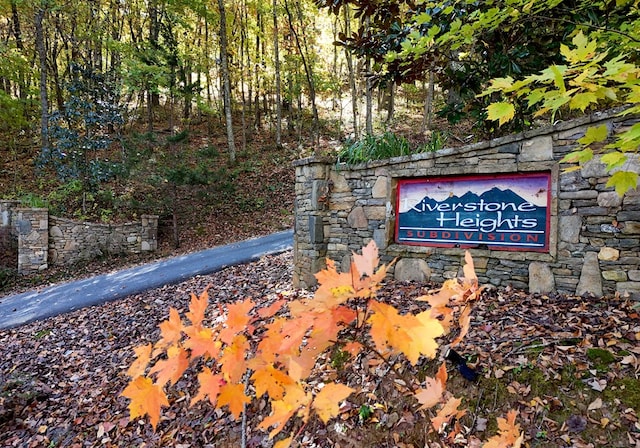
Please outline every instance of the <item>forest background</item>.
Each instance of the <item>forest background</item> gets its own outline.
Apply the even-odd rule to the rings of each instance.
[[[160,214],[161,252],[200,248],[291,226],[293,207],[293,160],[308,155],[326,155],[351,162],[460,145],[564,119],[596,109],[623,105],[622,113],[638,113],[638,6],[636,1],[416,1],[319,0],[227,1],[173,0],[121,1],[0,0],[0,197],[50,209],[55,215],[106,222],[130,220],[144,213]],[[628,167],[640,140],[640,128],[634,127],[606,146],[607,130],[593,130],[570,157],[585,163],[599,151],[609,168],[615,171],[610,185],[622,193],[637,186],[637,170]]]

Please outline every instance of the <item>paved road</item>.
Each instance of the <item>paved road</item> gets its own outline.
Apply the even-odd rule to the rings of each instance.
[[[289,230],[270,235],[210,249],[87,279],[56,285],[43,289],[0,298],[0,330],[12,328],[31,322],[85,307],[101,304],[165,285],[178,283],[198,275],[203,275],[218,271],[226,267],[242,264],[258,259],[264,255],[280,253],[292,248],[293,232]]]

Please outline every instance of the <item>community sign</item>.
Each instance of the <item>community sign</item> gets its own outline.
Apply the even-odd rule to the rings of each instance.
[[[395,239],[397,243],[441,247],[457,247],[466,248],[484,246],[490,249],[505,250],[548,251],[549,234],[550,173],[517,173],[505,175],[439,177],[399,180],[397,190]]]

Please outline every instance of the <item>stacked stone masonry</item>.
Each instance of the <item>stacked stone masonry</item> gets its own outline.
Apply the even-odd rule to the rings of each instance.
[[[158,217],[153,215],[142,215],[139,223],[111,224],[99,224],[82,222],[50,216],[47,209],[22,208],[18,201],[0,201],[1,226],[9,229],[9,233],[18,240],[18,253],[17,268],[19,273],[27,274],[45,269],[50,265],[67,265],[89,260],[108,254],[135,253],[149,252],[157,250],[157,235]]]
[[[589,127],[606,124],[611,136],[639,122],[637,118],[620,118],[612,111],[597,114],[539,129],[457,148],[447,148],[434,153],[423,153],[352,166],[336,165],[333,161],[311,158],[296,161],[296,216],[294,242],[294,284],[308,289],[316,284],[314,273],[324,268],[327,257],[335,262],[338,269],[349,270],[351,253],[359,250],[371,240],[377,242],[383,263],[398,259],[391,272],[399,280],[428,280],[439,282],[460,276],[464,253],[463,249],[400,245],[394,242],[396,188],[399,179],[434,176],[542,172],[551,172],[549,252],[505,251],[470,249],[480,282],[501,286],[511,286],[541,293],[556,291],[581,295],[589,293],[598,296],[619,292],[640,296],[640,190],[631,190],[621,197],[606,183],[610,177],[598,156],[576,171],[564,172],[573,165],[559,162],[565,155],[579,146],[577,142]],[[640,157],[633,152],[623,170],[640,172]]]

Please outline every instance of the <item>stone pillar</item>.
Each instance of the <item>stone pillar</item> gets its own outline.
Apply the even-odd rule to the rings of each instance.
[[[0,252],[0,267],[7,267],[15,269],[17,265],[18,254],[17,243],[17,235],[14,222],[16,215],[14,211],[19,205],[20,201],[6,200],[0,200]]]
[[[314,158],[309,158],[295,162],[296,176],[295,194],[296,192],[295,207],[294,254],[294,265],[293,282],[295,287],[308,288],[316,284],[315,274],[324,268],[327,249],[328,235],[325,235],[325,229],[328,222],[328,196],[331,190],[328,178],[329,165]]]
[[[48,209],[44,208],[16,208],[16,213],[15,226],[18,237],[18,273],[26,274],[43,270],[48,267]]]
[[[141,243],[140,250],[143,252],[151,252],[157,250],[157,243],[158,215],[141,215]]]
[[[19,207],[20,201],[10,200],[0,200],[0,228],[13,228],[12,221],[12,216],[15,209]]]

